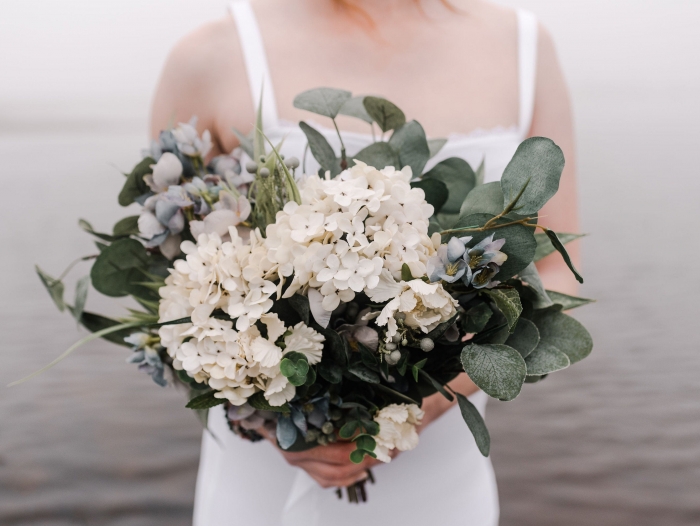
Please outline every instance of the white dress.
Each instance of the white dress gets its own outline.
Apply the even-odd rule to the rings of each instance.
[[[404,453],[390,463],[372,468],[377,484],[367,486],[369,501],[356,505],[338,499],[333,489],[321,489],[303,470],[290,466],[268,441],[251,443],[233,434],[228,427],[222,406],[210,410],[209,429],[216,439],[204,432],[195,499],[194,526],[240,526],[254,524],[262,526],[332,526],[438,524],[442,526],[494,526],[498,524],[499,509],[496,481],[490,460],[482,457],[457,408],[452,408],[421,434],[419,446],[415,450]],[[453,135],[427,168],[446,158],[455,156],[463,158],[476,168],[485,159],[485,182],[498,180],[520,142],[526,138],[532,119],[535,85],[537,45],[537,21],[530,13],[518,11],[519,51],[520,112],[519,123],[511,128],[480,131],[467,135]],[[277,117],[274,93],[263,44],[249,0],[237,0],[231,4],[231,12],[237,24],[254,101],[258,99],[263,84],[263,120],[265,132],[275,144],[285,136],[282,154],[303,158],[306,138],[295,124],[282,122]],[[368,145],[372,137],[359,133],[343,133],[349,156]],[[483,414],[488,397],[482,392],[477,392],[469,398]],[[333,130],[317,125],[338,152],[339,146]],[[307,172],[318,168],[309,155]]]

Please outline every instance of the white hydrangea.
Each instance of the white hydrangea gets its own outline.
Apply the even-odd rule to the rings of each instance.
[[[387,463],[391,461],[390,451],[397,449],[401,451],[408,451],[413,449],[418,445],[419,439],[416,426],[420,424],[425,412],[414,404],[391,404],[378,411],[374,418],[379,426],[379,433],[375,436],[376,446],[374,452],[379,460]]]
[[[372,292],[370,297],[373,301],[382,302],[389,300],[375,320],[378,326],[387,326],[386,337],[387,342],[396,334],[398,328],[396,318],[397,314],[401,313],[404,318],[404,324],[409,327],[419,329],[424,333],[428,333],[441,323],[450,319],[456,314],[457,301],[443,288],[441,283],[428,283],[419,279],[398,282],[394,281],[392,276],[385,273],[381,276],[380,283]]]
[[[402,265],[406,262],[415,276],[425,275],[427,261],[435,252],[435,246],[427,234],[429,221],[434,208],[426,202],[424,192],[410,186],[411,170],[407,167],[400,171],[390,167],[379,170],[359,162],[333,179],[307,175],[299,183],[302,204],[290,202],[277,214],[276,223],[268,226],[265,243],[269,250],[268,258],[278,265],[280,277],[295,276],[284,296],[289,297],[301,289],[310,287],[319,290],[323,296],[322,305],[326,311],[332,311],[342,302],[351,301],[357,292],[368,292],[377,287],[382,270],[386,270],[396,279],[400,279]]]

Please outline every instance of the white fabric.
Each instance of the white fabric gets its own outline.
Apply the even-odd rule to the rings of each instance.
[[[368,486],[369,503],[353,505],[337,500],[334,490],[323,490],[303,471],[288,465],[269,443],[250,443],[236,436],[228,429],[223,409],[219,406],[210,411],[209,426],[216,439],[208,433],[204,434],[195,500],[194,526],[232,526],[252,523],[268,526],[331,526],[439,524],[445,526],[497,526],[499,513],[497,489],[491,462],[481,456],[457,408],[451,409],[422,433],[419,446],[415,450],[402,454],[392,462],[374,469],[377,484]],[[498,181],[521,140],[525,139],[532,122],[536,69],[537,39],[537,21],[530,13],[518,11],[519,40],[520,121],[509,128],[476,131],[468,135],[453,135],[427,168],[446,158],[455,156],[464,158],[475,168],[485,160],[485,182]],[[285,137],[282,153],[302,159],[306,144],[306,137],[295,124],[280,121],[277,116],[273,90],[262,41],[251,7],[247,0],[238,0],[231,5],[241,40],[254,100],[260,97],[260,86],[264,81],[263,104],[265,132],[275,144]],[[371,134],[347,133],[343,135],[349,156],[371,143]],[[338,152],[339,142],[333,129],[311,122]],[[483,415],[488,397],[481,391],[469,397]],[[306,172],[316,172],[318,166],[310,155],[306,158]]]

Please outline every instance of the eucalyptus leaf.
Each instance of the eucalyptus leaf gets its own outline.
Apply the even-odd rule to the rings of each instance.
[[[519,277],[528,284],[531,289],[535,292],[536,300],[534,304],[534,309],[539,309],[546,308],[554,304],[553,302],[547,293],[542,282],[538,271],[534,263],[530,263],[526,268],[519,272]]]
[[[257,162],[257,159],[255,159],[254,147],[252,139],[249,136],[245,135],[234,127],[233,126],[232,131],[235,134],[239,141],[239,145],[241,148],[249,157]]]
[[[91,312],[83,311],[79,319],[81,325],[91,332],[98,332],[121,324],[120,322]],[[130,345],[125,342],[124,338],[128,337],[133,331],[127,328],[116,332],[109,332],[104,334],[102,338],[118,345],[129,347]],[[73,316],[77,318],[75,309],[68,306]]]
[[[493,312],[487,303],[481,303],[467,310],[462,324],[464,331],[468,333],[479,333],[484,329],[491,318],[493,314]]]
[[[399,154],[400,168],[406,166],[410,166],[412,171],[413,177],[419,177],[422,173],[424,168],[430,157],[430,151],[425,132],[422,126],[417,121],[413,120],[395,130],[388,142]]]
[[[87,220],[83,219],[79,219],[78,224],[80,228],[89,233],[101,239],[106,241],[111,242],[116,238],[112,235],[96,232],[92,226]]]
[[[406,121],[405,114],[394,104],[384,98],[371,96],[366,96],[363,100],[363,104],[367,112],[370,116],[377,124],[383,132],[399,128],[404,125]]]
[[[376,441],[373,437],[369,435],[364,434],[356,437],[354,441],[356,445],[357,449],[361,449],[362,450],[371,452],[375,450],[376,446]]]
[[[449,401],[452,402],[454,401],[454,397],[445,389],[443,385],[422,369],[418,369],[419,375],[425,377],[430,383],[437,392],[438,392]]]
[[[575,267],[568,253],[555,232],[550,230],[546,230],[545,232],[547,236],[556,250],[561,254],[565,262],[579,283],[583,284],[584,280]]]
[[[265,398],[263,392],[258,392],[248,398],[247,403],[248,403],[257,410],[284,413],[290,413],[290,408],[287,402],[281,406],[274,406],[270,405],[269,401]]]
[[[310,150],[313,156],[321,167],[323,171],[330,171],[333,178],[341,172],[340,162],[331,146],[328,142],[324,135],[303,121],[298,124],[306,136]]]
[[[80,320],[85,308],[90,281],[90,277],[89,275],[77,280],[74,307],[71,312],[78,322]]]
[[[490,396],[506,401],[514,399],[520,392],[526,376],[526,365],[524,360],[517,350],[502,344],[488,344],[484,345],[472,344],[464,348],[461,355],[461,361],[466,372],[474,383]]]
[[[209,391],[191,399],[186,406],[187,408],[199,410],[204,409],[208,409],[222,404],[226,402],[226,398],[216,398],[215,395],[216,391]]]
[[[148,267],[148,257],[144,246],[136,240],[128,238],[124,238],[116,241],[100,253],[91,270],[91,277],[92,283],[96,290],[108,296],[119,297],[137,292],[142,288],[135,284],[143,280],[143,273]]]
[[[555,347],[567,355],[572,365],[588,356],[592,350],[593,344],[591,336],[582,324],[573,318],[559,311],[552,309],[535,311],[532,320],[539,330],[541,341]]]
[[[505,317],[507,321],[509,329],[512,333],[514,329],[519,317],[522,312],[522,306],[518,292],[513,289],[493,289],[491,290],[486,290],[486,292],[494,301],[499,310]]]
[[[424,192],[426,201],[434,207],[434,214],[438,213],[446,202],[449,196],[449,192],[446,186],[442,181],[435,179],[424,179],[412,182],[411,186],[415,188],[421,188]]]
[[[557,192],[561,175],[565,164],[564,156],[560,148],[552,140],[542,137],[533,137],[521,143],[505,170],[501,179],[501,185],[504,196],[504,207],[512,202],[526,184],[526,186],[514,209],[518,213],[524,215],[534,214],[539,211],[550,198]]]
[[[350,91],[324,87],[307,90],[301,93],[295,97],[293,103],[294,107],[334,119],[337,116],[341,109],[352,96]]]
[[[152,173],[151,165],[157,162],[151,157],[146,157],[138,163],[127,177],[122,189],[119,194],[118,201],[121,206],[127,206],[134,202],[140,196],[150,191],[150,189],[144,180],[145,175]]]
[[[527,358],[537,347],[540,342],[540,337],[538,329],[534,323],[524,318],[519,318],[514,331],[508,338],[505,343],[519,352],[523,358]]]
[[[483,419],[477,408],[469,401],[467,397],[459,393],[455,393],[457,398],[461,414],[464,420],[471,432],[476,442],[478,449],[484,457],[488,457],[490,453],[490,435]]]
[[[40,279],[47,290],[58,309],[62,312],[66,309],[66,305],[63,298],[65,288],[63,282],[52,277],[47,274],[36,265],[35,264],[35,269]]]
[[[556,250],[546,233],[537,233],[535,236],[537,244],[534,260],[535,262],[540,260],[556,251]],[[557,236],[561,243],[565,245],[575,240],[587,236],[585,234],[557,233]]]
[[[572,296],[554,291],[546,291],[554,304],[561,305],[563,311],[572,309],[595,302],[596,300],[585,298]]]
[[[485,181],[485,156],[482,160],[482,161],[476,171],[475,170],[476,182],[477,186],[483,185]]]
[[[310,306],[308,297],[299,294],[295,294],[288,299],[290,304],[294,309],[305,324],[308,325],[310,324]]]
[[[347,100],[339,110],[339,114],[354,117],[362,120],[370,124],[374,121],[372,118],[367,112],[363,103],[365,96],[356,96]]]
[[[539,376],[551,373],[569,367],[570,361],[567,355],[549,343],[542,341],[532,353],[525,358],[528,376]]]
[[[399,163],[398,152],[386,142],[375,142],[362,150],[353,156],[353,159],[359,161],[363,162],[368,165],[376,168],[380,170],[388,166],[397,166]]]
[[[116,223],[113,228],[113,237],[125,237],[133,235],[139,235],[140,231],[138,226],[138,222],[139,216],[137,215],[126,217]]]
[[[441,212],[449,214],[459,214],[462,205],[469,192],[475,187],[476,183],[475,175],[471,167],[465,160],[456,157],[452,157],[442,161],[422,176],[424,180],[432,178],[439,180],[447,186],[449,192],[449,196],[446,203],[442,208]]]
[[[283,449],[288,449],[297,441],[298,431],[291,418],[291,417],[284,415],[280,415],[277,420],[276,435],[278,445]]]
[[[501,267],[495,279],[504,281],[516,275],[531,263],[536,249],[536,243],[532,228],[518,224],[497,228],[493,228],[480,232],[465,232],[459,235],[468,235],[473,237],[471,242],[472,246],[494,233],[494,240],[507,239],[501,250],[509,257]],[[489,214],[471,214],[467,216],[461,216],[454,228],[462,228],[477,225],[482,226],[495,216]],[[500,218],[494,225],[498,225],[510,222],[509,218]]]
[[[429,153],[429,157],[432,158],[436,156],[440,152],[444,146],[448,141],[447,139],[443,138],[435,138],[433,139],[428,139]]]
[[[377,384],[380,383],[380,378],[378,374],[370,369],[362,363],[351,364],[348,368],[348,372],[349,372],[356,377],[365,382],[373,384]]]

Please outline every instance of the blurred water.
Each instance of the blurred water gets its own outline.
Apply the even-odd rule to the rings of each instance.
[[[700,36],[692,28],[700,7],[688,1],[512,0],[537,11],[553,30],[571,81],[577,117],[583,231],[594,233],[584,241],[584,295],[600,300],[576,314],[595,334],[594,354],[584,362],[526,390],[514,403],[490,403],[488,423],[494,438],[493,459],[499,479],[504,526],[591,525],[688,526],[700,523],[700,361],[695,335],[699,279],[694,266],[700,255],[692,227],[700,218],[697,154],[700,137],[700,78],[696,67]],[[0,19],[0,49],[22,49],[24,54],[0,52],[0,68],[9,82],[0,83],[0,177],[3,199],[0,269],[1,386],[45,364],[81,336],[68,315],[57,313],[32,270],[34,262],[55,276],[77,255],[94,253],[89,236],[76,229],[76,217],[90,218],[96,228],[106,230],[124,214],[114,199],[123,180],[115,166],[126,170],[138,160],[150,92],[165,52],[181,32],[223,11],[223,2],[190,3],[180,0],[139,3],[132,1],[99,4],[75,0],[62,2],[13,3],[44,35],[38,40],[7,16]],[[161,389],[125,362],[128,350],[96,341],[33,382],[0,393],[0,525],[68,525],[151,526],[189,525],[201,428],[175,388]],[[131,52],[114,45],[89,49],[98,32],[111,42],[132,38]],[[107,303],[93,293],[87,307],[104,312]],[[71,275],[77,279],[88,270],[79,266]]]

